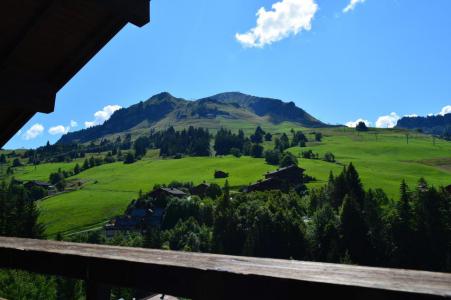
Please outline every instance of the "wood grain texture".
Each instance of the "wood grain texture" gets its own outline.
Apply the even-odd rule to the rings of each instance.
[[[14,268],[43,273],[61,275],[96,282],[107,285],[140,288],[162,293],[199,299],[297,299],[301,296],[335,297],[342,296],[351,299],[420,299],[451,298],[451,274],[397,269],[372,268],[368,267],[310,262],[180,252],[109,246],[11,238],[0,238],[0,268]]]

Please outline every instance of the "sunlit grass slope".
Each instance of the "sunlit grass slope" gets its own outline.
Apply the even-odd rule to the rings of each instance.
[[[221,185],[225,184],[225,179],[214,179],[214,169],[223,170],[230,173],[229,182],[231,186],[237,186],[246,185],[261,178],[265,172],[275,168],[265,164],[264,160],[245,157],[199,158],[195,157],[176,160],[145,160],[129,165],[118,163],[110,164],[90,169],[76,176],[88,182],[82,190],[59,195],[40,202],[41,220],[47,227],[47,233],[52,234],[80,229],[107,220],[116,215],[121,214],[132,199],[137,197],[139,190],[150,191],[155,184],[169,183],[174,180],[186,182],[201,183],[202,181],[215,182]]]

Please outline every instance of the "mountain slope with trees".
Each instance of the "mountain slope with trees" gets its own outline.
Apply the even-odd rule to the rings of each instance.
[[[406,129],[413,129],[420,130],[425,133],[428,133],[440,136],[449,140],[451,139],[451,114],[446,114],[444,115],[438,115],[423,117],[418,116],[416,117],[404,117],[399,120],[396,127]]]
[[[230,121],[236,124],[248,124],[254,128],[258,125],[274,126],[283,122],[291,122],[299,126],[312,128],[328,126],[291,102],[287,103],[276,99],[262,98],[234,92],[219,94],[211,97],[190,101],[181,98],[177,98],[168,93],[160,93],[147,100],[115,112],[110,119],[103,124],[64,135],[59,141],[59,144],[84,143],[103,138],[108,136],[127,133],[134,133],[151,130],[165,129],[173,126],[178,128],[182,127],[186,128],[190,126],[199,127],[216,130],[226,126]]]

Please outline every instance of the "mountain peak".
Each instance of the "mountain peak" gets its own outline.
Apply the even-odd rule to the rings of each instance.
[[[283,102],[282,100],[252,96],[239,92],[230,92],[222,93],[202,99],[190,101],[175,97],[168,92],[163,92],[153,96],[147,100],[116,112],[102,125],[66,134],[58,142],[66,144],[73,142],[79,142],[83,143],[117,134],[136,132],[143,133],[145,128],[160,130],[172,126],[183,127],[196,126],[214,130],[228,125],[232,122],[239,122],[250,127],[262,125],[270,126],[283,122],[292,122],[304,127],[321,127],[326,125],[295,105],[295,102]]]
[[[151,97],[149,100],[159,100],[174,99],[175,97],[171,94],[168,92],[162,92],[160,93],[159,93]]]

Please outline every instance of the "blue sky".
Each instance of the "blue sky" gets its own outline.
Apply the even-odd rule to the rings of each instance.
[[[151,23],[141,29],[129,25],[119,34],[80,72],[58,93],[55,112],[51,114],[37,114],[4,148],[37,147],[48,141],[55,142],[64,131],[81,129],[88,125],[103,123],[117,107],[126,107],[162,91],[167,91],[178,97],[195,99],[227,91],[239,91],[258,96],[272,97],[294,102],[322,121],[334,124],[341,124],[362,119],[382,127],[390,126],[400,116],[438,114],[451,103],[451,0],[413,1],[409,0],[209,0],[152,0],[151,5]]]

